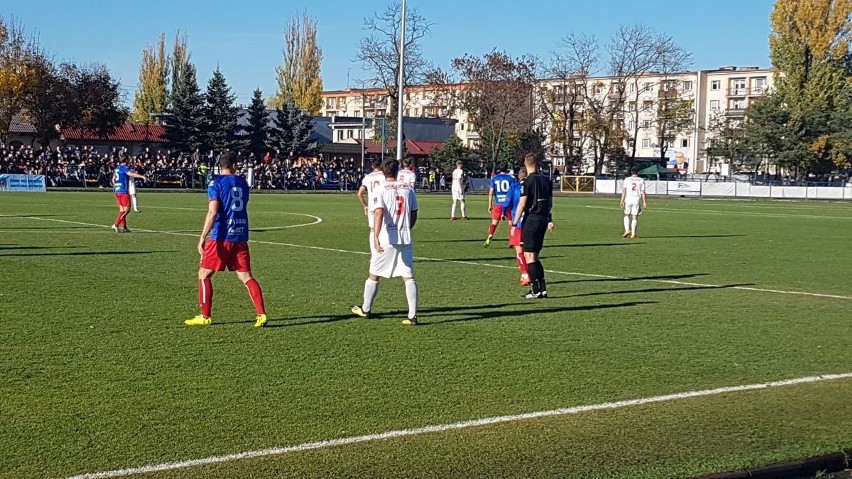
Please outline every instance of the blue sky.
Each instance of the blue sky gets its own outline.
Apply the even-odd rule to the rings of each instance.
[[[246,0],[240,3],[226,0],[147,0],[143,3],[108,0],[28,0],[4,4],[2,15],[20,20],[29,31],[37,34],[43,47],[58,59],[84,63],[104,63],[121,81],[130,104],[136,87],[141,53],[146,44],[154,43],[162,31],[170,39],[178,28],[188,33],[190,55],[198,70],[201,89],[218,64],[241,103],[248,103],[252,91],[259,86],[267,97],[276,90],[274,67],[282,62],[283,29],[289,18],[306,10],[318,23],[318,39],[324,55],[322,72],[325,89],[342,89],[356,84],[366,76],[354,60],[359,39],[367,33],[362,29],[364,17],[381,10],[394,0]],[[423,55],[437,66],[447,68],[451,59],[465,54],[480,55],[498,47],[512,55],[533,54],[547,60],[558,46],[559,40],[571,31],[608,39],[618,26],[643,23],[672,35],[682,47],[693,53],[695,69],[710,69],[725,65],[769,67],[768,51],[769,15],[775,0],[615,0],[593,1],[564,0],[407,0],[408,8],[415,7],[435,24],[431,35],[422,40]]]

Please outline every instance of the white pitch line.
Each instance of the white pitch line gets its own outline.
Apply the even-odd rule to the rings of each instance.
[[[547,269],[546,273],[617,280],[629,280],[645,282],[699,287],[711,289],[730,289],[788,295],[806,296],[835,299],[852,300],[852,296],[836,295],[819,293],[738,286],[731,286],[659,279],[637,278],[598,274],[553,270]],[[324,247],[258,240],[248,240],[251,243],[290,247],[348,254],[368,255],[371,253],[364,251],[355,251]],[[415,259],[423,261],[441,262],[504,269],[516,269],[515,265],[509,266],[471,261],[451,260],[441,258],[415,257]],[[50,218],[43,218],[35,216],[26,216],[30,219],[109,228],[105,225]],[[196,233],[188,233],[141,229],[137,229],[133,231],[171,235],[197,237]]]
[[[681,209],[663,208],[655,208],[643,209],[643,211],[656,211],[680,213],[699,213],[721,215],[730,217],[743,216],[751,216],[771,218],[795,218],[818,219],[831,219],[852,220],[852,216],[834,216],[789,214],[751,212],[741,211],[727,211],[715,210],[693,209],[685,208]],[[596,209],[617,210],[621,209],[616,207],[601,206],[585,205],[586,208]]]
[[[820,375],[770,382],[693,391],[657,396],[587,405],[512,415],[499,416],[439,425],[435,425],[406,429],[402,429],[367,435],[346,437],[307,443],[292,446],[271,448],[197,459],[84,474],[69,477],[68,479],[100,479],[172,470],[223,463],[246,459],[267,457],[318,449],[434,433],[491,425],[551,417],[579,414],[594,411],[615,409],[701,397],[813,383],[852,378],[852,372],[848,373]]]

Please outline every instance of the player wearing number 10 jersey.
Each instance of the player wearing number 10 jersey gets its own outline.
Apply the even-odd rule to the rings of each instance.
[[[352,307],[352,313],[362,317],[368,317],[379,288],[379,278],[403,277],[405,285],[405,291],[409,309],[407,319],[402,322],[406,325],[417,325],[418,290],[413,275],[413,239],[411,231],[417,220],[418,205],[414,188],[407,183],[396,181],[400,162],[390,159],[381,166],[386,180],[370,198],[369,211],[374,217],[374,247],[372,252],[368,278],[365,283],[362,305]]]
[[[484,245],[486,248],[490,246],[494,233],[500,220],[504,218],[503,205],[507,195],[516,181],[512,176],[508,174],[505,166],[499,166],[498,174],[491,178],[489,191],[488,210],[491,215],[491,223],[489,227],[487,238]]]
[[[249,230],[247,207],[249,199],[249,187],[245,179],[234,174],[236,158],[234,152],[225,152],[220,155],[219,164],[222,173],[208,184],[208,211],[197,247],[201,260],[198,276],[199,284],[199,302],[201,306],[201,314],[184,322],[189,326],[201,326],[211,324],[213,290],[212,285],[212,277],[215,272],[226,270],[235,271],[238,277],[246,286],[257,313],[255,327],[263,326],[267,321],[261,287],[252,276],[248,244]]]

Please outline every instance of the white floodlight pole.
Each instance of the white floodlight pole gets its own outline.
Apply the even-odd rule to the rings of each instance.
[[[406,21],[406,0],[402,0],[401,7],[401,26],[399,52],[399,68],[398,83],[399,87],[398,96],[397,127],[397,138],[396,159],[401,162],[402,158],[404,144],[403,137],[403,112],[404,90],[404,59],[405,49],[406,29],[405,25]]]

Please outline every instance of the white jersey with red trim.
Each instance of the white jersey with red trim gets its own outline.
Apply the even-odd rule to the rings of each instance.
[[[379,209],[383,210],[383,223],[378,237],[380,245],[402,245],[413,244],[413,239],[411,233],[411,212],[417,211],[418,207],[414,188],[405,183],[397,181],[395,182],[386,182],[380,186],[370,200],[369,216],[374,217],[375,211]]]
[[[380,186],[385,183],[385,177],[382,171],[374,171],[367,174],[362,180],[361,185],[366,189],[367,195],[367,204],[370,205],[372,197]],[[374,219],[372,214],[368,214],[368,224],[371,229],[374,225]]]
[[[416,174],[414,171],[407,169],[400,169],[397,177],[397,181],[403,182],[409,184],[412,188],[416,188]]]
[[[624,179],[623,184],[623,188],[626,192],[625,201],[637,201],[641,198],[642,194],[645,190],[645,180],[637,176],[631,176]]]

